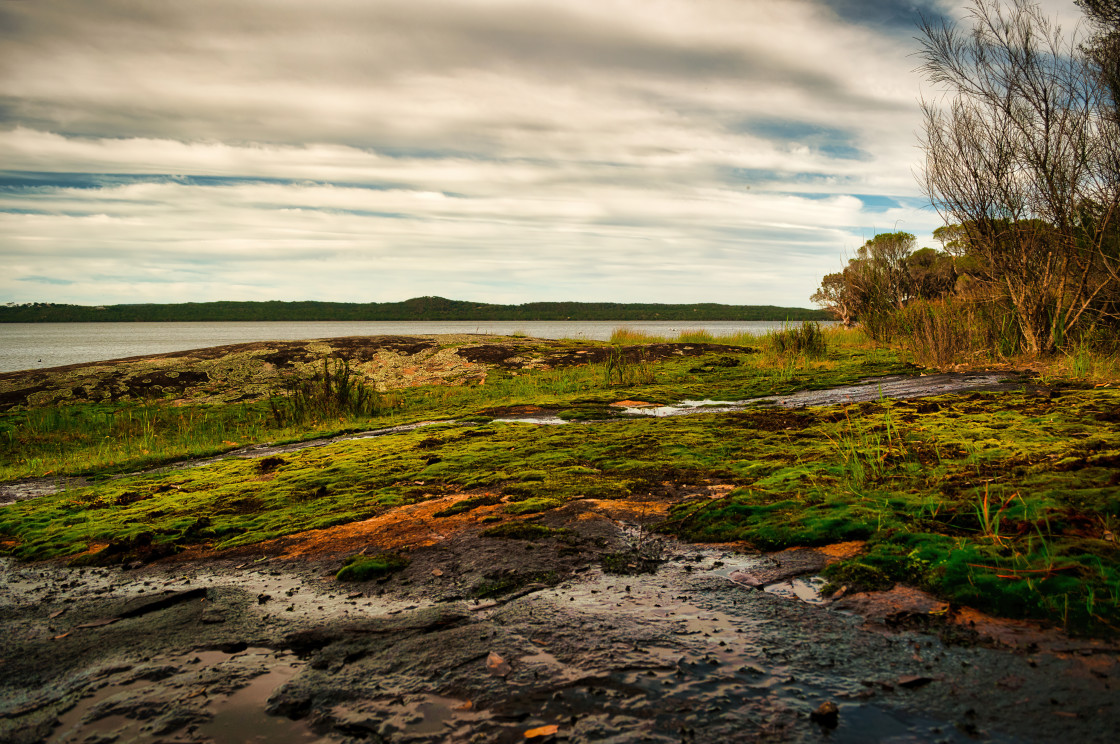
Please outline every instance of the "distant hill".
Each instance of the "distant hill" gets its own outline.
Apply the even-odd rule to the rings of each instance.
[[[726,305],[713,303],[672,304],[542,302],[517,305],[498,305],[433,297],[422,297],[394,303],[347,303],[310,301],[292,302],[270,301],[264,302],[238,301],[168,304],[133,304],[90,306],[44,303],[0,306],[0,322],[14,323],[47,322],[296,321],[415,321],[419,320],[520,321],[604,320],[611,321],[646,321],[665,320],[682,321],[823,320],[829,317],[823,310],[770,306]]]

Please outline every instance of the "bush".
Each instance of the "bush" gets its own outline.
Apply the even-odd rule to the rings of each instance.
[[[917,364],[943,369],[968,357],[983,355],[1005,358],[1020,353],[1025,347],[1011,308],[999,302],[978,303],[974,301],[945,299],[947,300],[913,302],[898,313],[898,323],[903,345],[913,353]]]

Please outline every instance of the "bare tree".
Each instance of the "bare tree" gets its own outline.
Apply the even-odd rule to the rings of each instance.
[[[1051,352],[1083,318],[1103,312],[1120,276],[1120,262],[1115,251],[1118,205],[1116,122],[1107,113],[1110,98],[1088,56],[1026,0],[1014,0],[1007,6],[997,0],[976,0],[969,14],[971,29],[965,32],[953,23],[922,23],[922,70],[944,93],[943,100],[922,103],[925,119],[923,187],[944,219],[959,224],[965,236],[955,244],[979,258],[989,268],[988,280],[1010,300],[1028,348],[1035,353]]]

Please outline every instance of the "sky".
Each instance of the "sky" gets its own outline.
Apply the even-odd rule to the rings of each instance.
[[[931,93],[916,70],[917,18],[961,18],[964,6],[949,0],[86,0],[0,0],[0,301],[93,304],[235,300],[397,301],[427,295],[488,302],[581,301],[759,304],[806,307],[823,274],[839,270],[863,242],[880,232],[906,231],[933,247],[932,230],[943,224],[918,187],[920,98]],[[1080,17],[1073,0],[1044,0],[1043,8],[1070,28]]]

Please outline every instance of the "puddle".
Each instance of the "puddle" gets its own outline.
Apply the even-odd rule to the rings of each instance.
[[[215,701],[208,706],[213,717],[197,729],[198,733],[218,744],[234,744],[256,742],[282,744],[297,744],[322,740],[303,723],[280,717],[268,715],[265,710],[268,699],[283,685],[297,675],[303,665],[290,654],[277,653],[267,649],[248,649],[245,655],[262,652],[269,658],[270,670],[252,679],[248,684],[227,697]]]
[[[542,416],[509,417],[497,418],[493,419],[493,423],[524,423],[540,425],[564,425],[569,423],[569,422],[556,416],[550,415],[540,415]]]
[[[431,694],[417,694],[364,702],[359,705],[336,706],[330,713],[335,730],[362,739],[369,737],[376,741],[419,740],[443,741],[457,729],[490,717],[488,713],[474,710],[470,701]]]
[[[643,405],[639,406],[624,406],[620,408],[624,414],[639,415],[657,417],[674,416],[702,412],[721,412],[741,409],[746,405],[746,401],[718,401],[707,399],[703,400],[684,400],[674,405],[658,406]]]
[[[125,666],[87,684],[92,691],[61,716],[48,741],[52,744],[76,744],[90,740],[147,743],[161,741],[174,734],[218,744],[243,744],[249,742],[266,742],[278,744],[308,744],[321,741],[304,723],[265,714],[268,697],[302,670],[303,665],[292,653],[252,647],[233,654],[216,651],[202,651],[170,656],[158,656],[142,664]]]
[[[775,595],[799,600],[809,604],[818,605],[825,605],[829,600],[821,596],[821,591],[828,581],[820,576],[796,578],[771,584],[764,587],[764,591]]]
[[[737,401],[685,400],[674,405],[650,407],[646,406],[622,407],[624,414],[660,417],[686,415],[701,412],[724,412],[741,410],[750,406],[771,405],[787,408],[838,405],[874,401],[883,398],[901,399],[933,396],[973,390],[1010,390],[1020,386],[1021,382],[1007,381],[1008,373],[948,373],[920,376],[897,376],[875,379],[853,385],[821,390],[808,390],[780,396],[768,396]]]

